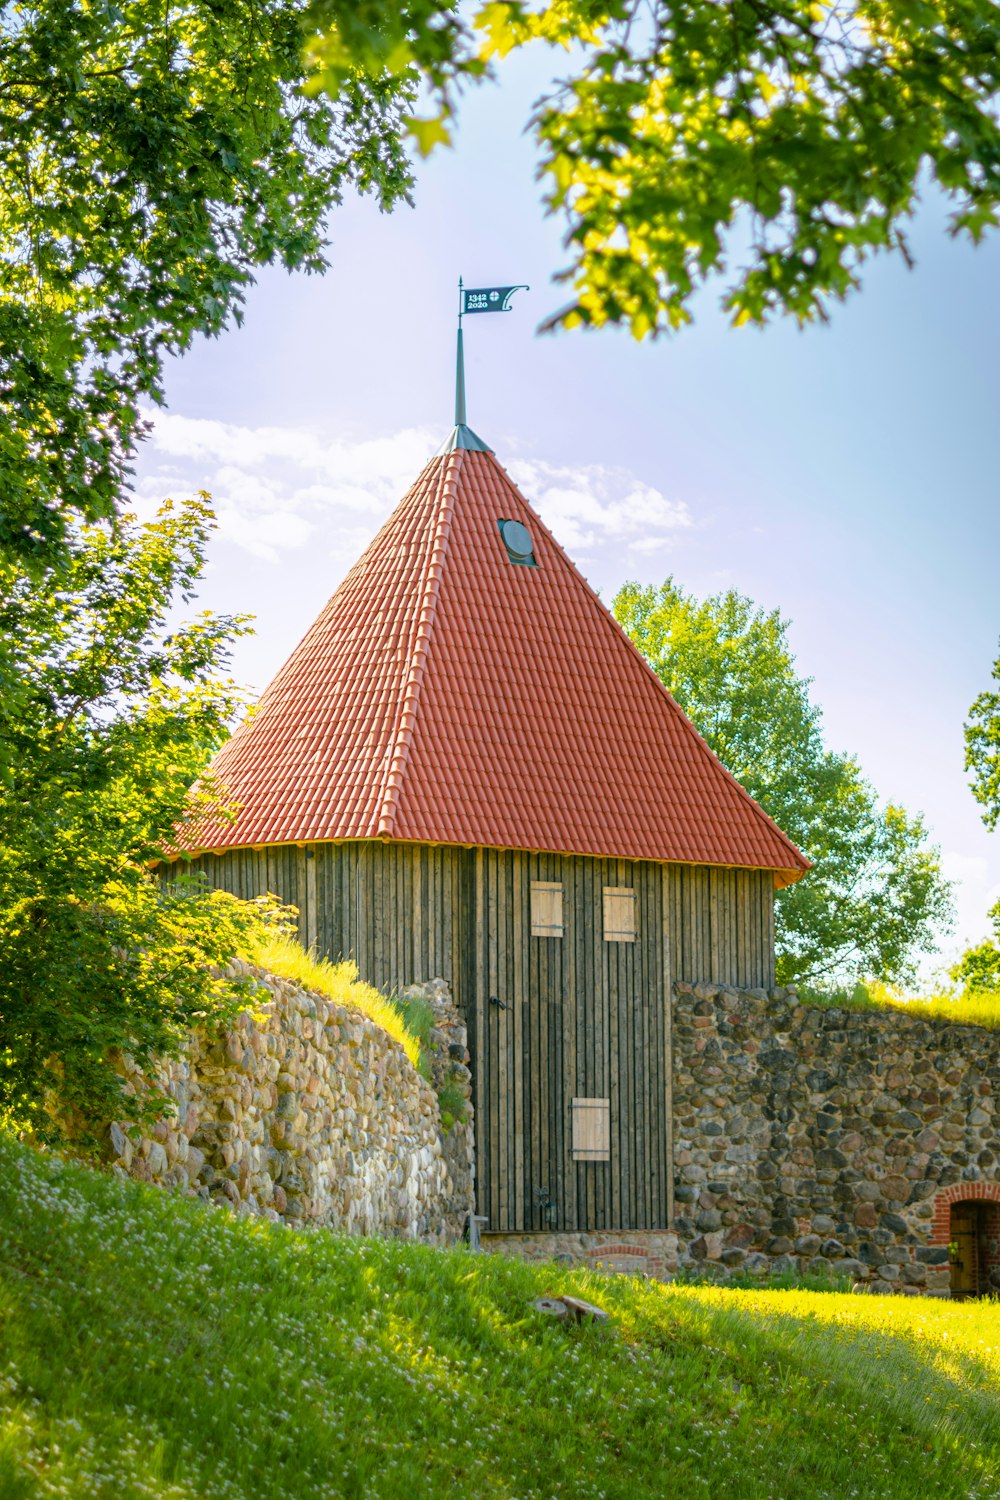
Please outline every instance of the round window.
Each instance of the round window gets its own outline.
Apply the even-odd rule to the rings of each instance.
[[[530,532],[521,522],[514,520],[508,520],[503,523],[501,530],[503,542],[511,556],[519,560],[532,558],[533,553],[533,544]]]

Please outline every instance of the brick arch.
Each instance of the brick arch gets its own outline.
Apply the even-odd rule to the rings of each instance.
[[[953,1203],[960,1202],[983,1201],[1000,1203],[1000,1182],[971,1181],[952,1184],[942,1189],[935,1195],[932,1227],[929,1243],[936,1246],[946,1245],[950,1238],[950,1210]]]

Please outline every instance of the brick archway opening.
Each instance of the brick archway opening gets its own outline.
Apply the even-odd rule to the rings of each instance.
[[[952,1296],[958,1298],[977,1297],[1000,1291],[1000,1183],[969,1182],[953,1184],[939,1192],[935,1198],[931,1244],[948,1247]]]

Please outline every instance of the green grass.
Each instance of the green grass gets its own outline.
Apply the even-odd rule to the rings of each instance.
[[[856,983],[852,989],[841,988],[823,989],[803,985],[798,987],[799,998],[811,1004],[861,1011],[895,1009],[913,1015],[990,1028],[1000,1027],[1000,992],[993,990],[954,989],[943,986],[920,995],[909,994],[903,989],[870,980]]]
[[[71,1166],[0,1139],[0,1495],[6,1500],[49,1496],[202,1500],[384,1500],[480,1496],[493,1500],[628,1500],[652,1496],[763,1500],[845,1500],[892,1497],[992,1500],[1000,1490],[1000,1305],[672,1286],[406,1245],[293,1232]],[[571,1289],[611,1311],[611,1328],[563,1326],[532,1309],[535,1297]]]
[[[307,952],[295,938],[283,932],[272,932],[247,956],[249,961],[277,976],[294,982],[310,992],[320,994],[342,1006],[356,1010],[374,1022],[401,1044],[414,1067],[420,1067],[420,1036],[416,1027],[408,1024],[409,1018],[403,1009],[372,986],[359,980],[357,966],[351,962],[332,963]]]

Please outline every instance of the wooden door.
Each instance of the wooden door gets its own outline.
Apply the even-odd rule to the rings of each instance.
[[[477,850],[472,901],[475,953],[471,1025],[476,1117],[478,1211],[487,1218],[487,1232],[508,1233],[565,1230],[667,1228],[670,1216],[669,980],[664,867],[651,864]]]
[[[950,1230],[951,1286],[953,1294],[958,1297],[977,1296],[980,1290],[980,1206],[972,1203],[952,1204]]]

